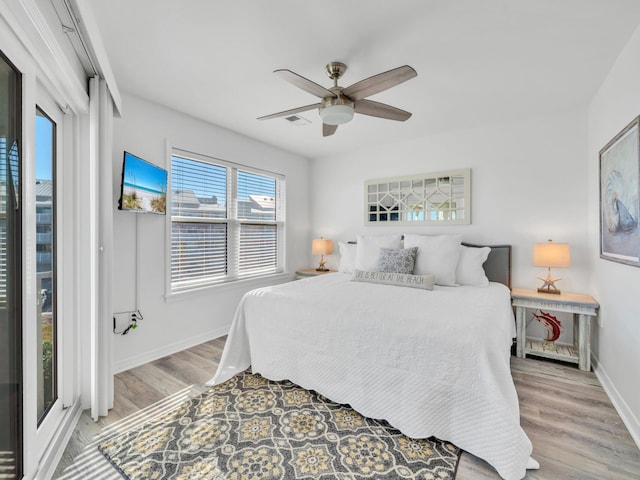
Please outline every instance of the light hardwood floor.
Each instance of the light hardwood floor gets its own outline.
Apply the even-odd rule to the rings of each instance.
[[[521,424],[534,445],[534,456],[541,464],[540,471],[528,470],[525,480],[621,480],[640,479],[640,451],[633,441],[593,373],[580,371],[575,367],[545,361],[512,357],[512,372],[521,405]],[[115,404],[109,415],[95,422],[84,412],[53,478],[69,480],[122,479],[97,450],[96,445],[102,440],[140,423],[202,391],[203,385],[214,374],[226,339],[220,338],[116,375],[115,384]],[[470,454],[464,453],[455,480],[494,480],[500,478],[490,466]]]

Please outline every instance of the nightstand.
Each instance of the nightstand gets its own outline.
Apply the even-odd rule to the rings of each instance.
[[[599,305],[590,295],[563,293],[559,295],[542,293],[532,290],[513,289],[511,293],[512,304],[516,309],[516,317],[517,339],[516,353],[518,357],[525,358],[527,354],[570,362],[578,364],[580,370],[590,371],[591,367],[590,358],[591,330],[590,319],[597,316]],[[574,339],[573,346],[558,345],[557,351],[545,349],[542,341],[526,338],[526,308],[555,312],[572,313],[574,322]]]
[[[311,269],[305,269],[296,271],[296,279],[298,279],[322,275],[329,273],[335,273],[336,271],[337,270],[319,271],[314,268],[309,268]]]

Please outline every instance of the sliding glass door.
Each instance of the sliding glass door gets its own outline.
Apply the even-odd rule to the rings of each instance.
[[[0,51],[0,478],[7,479],[22,478],[22,359],[21,264],[22,260],[21,189],[20,183],[21,173],[21,76]]]

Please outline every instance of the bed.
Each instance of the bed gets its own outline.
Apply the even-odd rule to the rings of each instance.
[[[251,291],[243,297],[236,312],[218,370],[209,384],[220,383],[251,366],[253,371],[271,380],[289,380],[305,388],[314,390],[336,402],[348,404],[365,416],[385,420],[408,436],[415,438],[437,437],[451,442],[490,463],[505,480],[514,480],[524,477],[533,446],[520,426],[518,401],[510,370],[510,348],[516,331],[510,301],[510,247],[492,247],[484,268],[490,283],[484,287],[469,286],[449,287],[435,285],[431,291],[351,281],[352,274],[333,273]]]

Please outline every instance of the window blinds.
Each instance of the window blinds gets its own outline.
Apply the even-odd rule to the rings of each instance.
[[[227,273],[227,250],[226,246],[227,232],[226,224],[204,224],[180,222],[172,222],[172,244],[171,269],[172,281],[177,289],[185,288],[198,283],[203,279],[216,279],[224,277]]]
[[[245,273],[267,271],[274,271],[277,266],[277,227],[274,225],[259,225],[243,224],[240,228],[239,257],[239,273]]]

